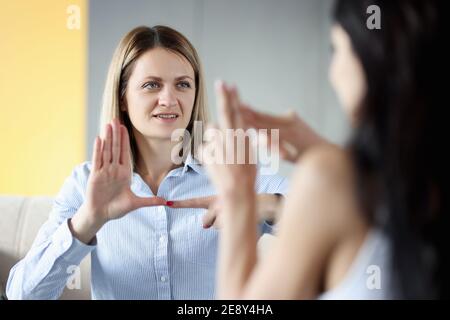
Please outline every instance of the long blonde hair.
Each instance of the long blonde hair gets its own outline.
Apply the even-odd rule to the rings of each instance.
[[[113,119],[117,118],[126,126],[129,133],[131,150],[132,167],[134,170],[138,155],[138,151],[132,129],[132,125],[127,112],[122,110],[125,103],[125,94],[128,81],[134,69],[135,63],[142,54],[151,49],[159,47],[167,49],[184,57],[191,65],[194,71],[195,77],[195,98],[194,105],[190,121],[186,129],[189,131],[191,139],[189,142],[190,146],[189,151],[195,155],[197,151],[193,149],[202,142],[194,140],[203,134],[194,131],[194,121],[201,121],[204,126],[208,120],[206,91],[205,89],[203,72],[199,57],[196,50],[186,37],[177,31],[169,27],[158,25],[153,27],[140,26],[127,33],[121,40],[114,53],[109,69],[103,96],[103,102],[100,123],[100,131]]]

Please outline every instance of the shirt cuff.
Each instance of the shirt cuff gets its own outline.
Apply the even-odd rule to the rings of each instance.
[[[274,220],[264,220],[262,223],[261,228],[261,232],[264,233],[268,233],[272,234],[275,231],[277,223],[274,222]],[[285,197],[285,194],[281,193],[274,193],[275,196],[277,196],[279,202],[283,201]]]
[[[259,225],[260,227],[260,235],[262,235],[266,233],[271,234],[273,234],[276,229],[276,225],[274,224],[270,224],[269,222],[265,221],[264,221]]]
[[[91,252],[97,245],[87,245],[83,243],[77,239],[73,237],[68,225],[68,219],[61,224],[55,232],[52,237],[52,243],[57,249],[55,253],[57,258],[61,258],[71,264],[79,265],[83,258]]]

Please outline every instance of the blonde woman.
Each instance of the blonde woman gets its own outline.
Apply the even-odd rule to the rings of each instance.
[[[8,299],[56,299],[61,295],[69,275],[66,271],[70,266],[78,265],[85,256],[91,253],[91,290],[93,299],[214,299],[218,229],[204,227],[203,217],[214,202],[214,191],[202,167],[192,155],[192,148],[182,149],[183,144],[195,146],[194,121],[206,122],[205,92],[200,61],[195,49],[183,35],[167,26],[139,27],[131,31],[121,40],[112,60],[105,89],[102,117],[103,138],[96,137],[92,162],[86,162],[75,168],[72,174],[65,182],[55,201],[49,220],[43,225],[29,253],[11,270],[7,286]],[[260,176],[256,187],[266,208],[278,201],[276,194],[285,193],[286,181],[278,176]],[[179,141],[171,141],[172,132],[178,129],[186,129],[193,138],[180,145]],[[179,164],[172,162],[173,154],[180,155],[183,161]],[[207,226],[214,220],[214,215],[209,215]],[[271,228],[262,223],[264,231]]]

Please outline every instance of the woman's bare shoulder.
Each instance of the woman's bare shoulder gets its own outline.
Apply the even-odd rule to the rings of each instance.
[[[338,146],[330,145],[325,145],[312,148],[305,153],[296,165],[296,175],[294,179],[301,180],[298,183],[305,192],[310,192],[316,195],[315,198],[324,199],[315,205],[322,207],[321,212],[326,212],[333,221],[341,221],[343,227],[358,224],[362,222],[357,194],[355,169],[349,151]]]
[[[335,182],[347,182],[340,180],[344,177],[353,178],[354,172],[353,163],[349,151],[341,147],[333,145],[319,145],[321,146],[314,147],[308,150],[300,159],[297,164],[301,168],[319,174],[321,177],[329,179],[339,179]]]

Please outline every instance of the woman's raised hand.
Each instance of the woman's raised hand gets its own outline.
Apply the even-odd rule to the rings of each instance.
[[[87,243],[94,237],[96,232],[107,222],[110,220],[121,218],[131,211],[142,207],[166,205],[165,199],[158,197],[139,197],[134,194],[130,188],[132,172],[130,150],[129,136],[126,127],[122,125],[116,119],[106,125],[103,139],[97,137],[95,141],[92,162],[92,169],[88,180],[86,194],[86,199],[82,206],[77,213],[72,219],[72,231],[81,240]]]
[[[290,112],[284,115],[271,115],[254,110],[247,105],[241,105],[239,110],[247,128],[248,127],[252,127],[256,129],[279,129],[279,140],[280,156],[287,161],[292,162],[296,162],[304,151],[310,147],[318,144],[329,143],[316,132],[302,119],[294,112]],[[267,136],[267,145],[271,146],[270,135],[269,133]]]
[[[219,127],[215,129],[216,134],[207,142],[201,145],[199,150],[210,179],[215,186],[220,197],[230,192],[236,192],[243,196],[242,187],[253,194],[257,168],[255,163],[250,159],[254,159],[254,151],[252,147],[252,140],[248,144],[245,139],[240,139],[237,130],[244,128],[244,123],[239,110],[241,103],[236,87],[231,87],[220,81],[216,83],[216,88],[219,123]]]
[[[86,202],[89,208],[97,215],[100,220],[105,222],[114,219],[120,218],[129,212],[141,207],[152,206],[165,205],[166,201],[158,197],[138,197],[130,190],[132,170],[131,165],[129,137],[126,127],[122,125],[115,119],[105,127],[105,139],[96,138],[92,162],[92,170],[88,182],[86,198]]]

